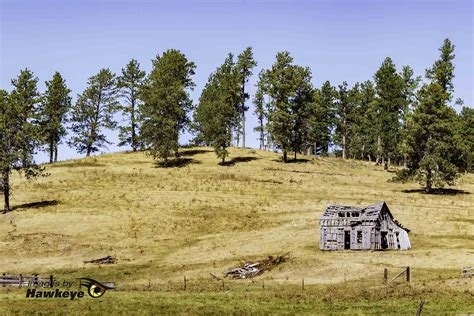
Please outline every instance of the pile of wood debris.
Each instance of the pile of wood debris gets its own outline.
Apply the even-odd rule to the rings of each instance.
[[[276,257],[270,256],[266,259],[260,260],[256,262],[246,262],[241,266],[236,268],[230,269],[224,272],[224,277],[227,277],[235,279],[246,279],[254,277],[261,274],[266,271],[271,270],[275,266],[288,260],[289,260],[289,253],[277,256]]]
[[[99,264],[113,264],[116,262],[116,258],[114,258],[111,256],[107,256],[102,258],[92,260],[84,261],[83,262],[84,264],[88,263]]]

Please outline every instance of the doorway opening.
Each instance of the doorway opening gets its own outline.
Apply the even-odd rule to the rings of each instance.
[[[388,248],[388,244],[387,237],[388,232],[381,232],[381,247],[382,249],[386,249]]]
[[[344,248],[345,250],[349,250],[350,248],[350,231],[345,231],[344,234]]]

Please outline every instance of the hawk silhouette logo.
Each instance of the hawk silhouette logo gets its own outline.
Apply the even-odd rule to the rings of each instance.
[[[78,278],[80,281],[81,279],[80,284],[81,286],[85,286],[90,297],[94,298],[98,298],[104,295],[107,290],[113,289],[115,288],[114,283],[108,282],[106,282],[102,283],[90,278],[84,277]]]

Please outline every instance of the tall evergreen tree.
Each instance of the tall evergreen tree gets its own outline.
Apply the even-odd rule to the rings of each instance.
[[[263,91],[259,88],[258,88],[253,100],[254,106],[255,104],[255,109],[254,113],[256,114],[258,122],[258,124],[254,129],[255,131],[259,133],[259,147],[261,150],[265,149],[265,141],[266,127],[265,129],[266,123],[265,121],[266,119],[265,103]]]
[[[397,179],[404,181],[415,179],[422,183],[427,192],[431,192],[434,187],[442,187],[446,184],[452,185],[457,178],[462,167],[462,145],[457,136],[458,119],[454,110],[448,105],[453,90],[454,66],[452,62],[454,58],[453,47],[449,40],[445,40],[441,53],[440,59],[436,61],[431,69],[427,70],[426,77],[432,81],[422,86],[418,93],[418,103],[413,113],[408,119],[407,148],[407,169],[403,169],[397,173]]]
[[[36,177],[42,173],[42,168],[35,164],[33,157],[41,142],[40,131],[38,123],[38,104],[40,100],[37,85],[38,79],[34,77],[33,73],[27,69],[21,71],[17,78],[12,80],[13,89],[10,94],[4,90],[0,90],[0,169],[1,175],[0,190],[3,194],[4,198],[4,212],[10,211],[10,198],[11,190],[10,175],[14,169],[25,175],[28,179]]]
[[[372,157],[376,157],[377,151],[377,141],[378,131],[376,123],[378,119],[377,112],[376,94],[374,84],[369,79],[360,85],[360,98],[361,106],[359,112],[358,124],[359,128],[358,132],[361,136],[362,141],[361,156],[371,161]]]
[[[459,130],[459,134],[460,140],[463,146],[462,149],[462,165],[461,170],[469,172],[474,173],[474,108],[463,107],[461,112],[459,116],[460,121]]]
[[[178,158],[179,140],[179,135],[186,127],[189,122],[188,115],[192,109],[192,102],[187,91],[194,88],[194,84],[191,77],[194,75],[196,67],[194,63],[188,60],[185,55],[178,50],[171,49],[164,52],[162,56],[157,56],[153,63],[153,69],[149,75],[147,85],[144,87],[142,95],[144,103],[142,107],[142,113],[143,121],[141,130],[142,138],[154,159],[162,159],[164,164],[167,165],[169,157],[174,155]]]
[[[321,89],[315,89],[313,98],[314,100],[311,111],[310,126],[310,138],[311,144],[307,144],[313,148],[313,154],[322,153],[323,155],[327,155],[329,151],[329,147],[331,143],[331,134],[334,126],[335,96],[335,89],[331,85],[329,81],[327,81],[322,85]]]
[[[245,112],[249,109],[245,104],[246,100],[249,98],[249,94],[245,91],[245,86],[249,79],[252,74],[252,69],[257,66],[257,64],[253,57],[252,47],[247,47],[242,53],[238,55],[236,66],[239,77],[240,83],[240,98],[241,124],[242,144],[242,148],[245,148],[246,144],[246,137]]]
[[[228,154],[227,148],[231,145],[231,134],[233,129],[238,125],[241,118],[240,78],[234,63],[232,54],[229,54],[224,63],[215,72],[211,74],[207,83],[200,97],[198,105],[196,109],[194,119],[199,136],[202,139],[207,143],[212,145],[217,155],[223,165]]]
[[[71,118],[73,135],[68,143],[80,153],[85,153],[87,157],[92,153],[96,152],[107,144],[112,144],[107,139],[103,129],[114,129],[117,125],[113,117],[118,108],[116,79],[115,75],[108,69],[101,69],[99,73],[89,78],[88,82],[88,86],[83,93],[79,95],[77,101],[71,111]]]
[[[50,163],[57,161],[58,155],[58,146],[61,142],[61,140],[66,134],[66,129],[64,125],[68,111],[70,110],[71,104],[70,90],[66,85],[66,83],[59,72],[54,73],[52,80],[46,82],[46,87],[47,89],[42,98],[41,117],[42,133],[48,146]]]
[[[335,108],[336,120],[336,131],[334,139],[336,144],[341,148],[342,154],[342,158],[346,160],[347,156],[348,146],[351,129],[353,122],[353,115],[354,109],[352,108],[353,104],[349,99],[349,95],[348,84],[344,81],[340,86],[339,84],[336,94]]]
[[[122,70],[122,74],[117,79],[117,83],[119,90],[119,94],[123,99],[126,102],[118,107],[125,117],[127,124],[119,127],[119,140],[120,138],[119,146],[131,145],[133,152],[138,150],[140,143],[139,139],[140,121],[140,107],[141,103],[140,96],[140,90],[142,87],[145,77],[145,72],[140,69],[140,64],[133,58]]]
[[[313,98],[313,88],[311,84],[311,72],[309,68],[296,65],[293,64],[293,59],[288,52],[281,52],[276,55],[276,60],[271,69],[265,72],[265,92],[268,96],[270,100],[268,104],[268,129],[271,139],[275,146],[283,152],[283,161],[287,163],[287,154],[290,150],[294,151],[295,156],[308,141],[310,111]]]
[[[419,77],[413,77],[414,71],[408,66],[404,66],[400,75],[402,79],[403,89],[402,87],[403,103],[401,117],[400,140],[398,144],[398,152],[399,152],[404,165],[406,165],[407,155],[407,147],[406,140],[408,131],[407,128],[407,121],[409,117],[416,105],[416,95],[417,91],[421,78]]]
[[[379,68],[374,77],[376,85],[377,100],[377,104],[379,111],[379,130],[381,157],[384,164],[384,169],[388,171],[388,166],[389,160],[393,160],[398,155],[398,144],[400,140],[400,118],[404,107],[403,90],[403,82],[401,76],[397,73],[396,68],[390,57],[387,57]]]

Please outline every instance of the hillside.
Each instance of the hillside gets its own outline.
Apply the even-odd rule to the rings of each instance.
[[[393,175],[372,163],[332,158],[311,159],[300,156],[297,162],[282,164],[278,155],[270,152],[232,148],[229,165],[219,166],[213,150],[206,148],[183,149],[183,163],[171,168],[157,168],[144,153],[118,153],[45,165],[51,176],[28,182],[15,176],[13,180],[13,212],[0,216],[0,272],[92,276],[116,282],[119,288],[104,298],[98,310],[120,300],[119,309],[138,305],[133,295],[146,295],[141,299],[142,309],[152,308],[154,294],[166,302],[166,311],[219,312],[226,308],[235,311],[254,311],[260,304],[252,301],[240,287],[252,284],[245,281],[225,281],[236,291],[228,290],[224,299],[218,289],[208,292],[204,284],[214,285],[209,271],[220,276],[225,269],[238,265],[241,260],[254,259],[290,252],[292,260],[255,279],[255,283],[265,282],[268,286],[281,286],[281,297],[264,298],[281,300],[281,311],[293,310],[299,299],[303,300],[300,312],[314,311],[309,304],[313,301],[328,309],[327,301],[313,299],[333,288],[335,302],[348,291],[338,287],[347,284],[357,290],[352,298],[338,307],[345,312],[374,300],[382,310],[391,307],[384,302],[406,299],[398,290],[409,293],[407,311],[411,311],[418,298],[429,288],[426,309],[435,311],[444,306],[448,310],[472,311],[473,281],[459,278],[460,268],[474,264],[474,175],[464,176],[455,190],[442,195],[427,195],[419,192],[417,183],[400,184],[387,182]],[[396,219],[411,230],[410,236],[413,249],[408,251],[368,252],[319,252],[319,217],[325,206],[330,203],[362,206],[385,200]],[[380,287],[384,268],[388,266],[391,277],[405,266],[412,266],[415,286],[391,289],[387,297],[363,296],[358,290]],[[86,265],[82,261],[101,257],[111,255],[119,259],[116,264],[101,267]],[[290,293],[301,284],[303,277],[309,296],[296,299]],[[189,278],[189,293],[206,293],[185,295],[178,290],[184,276]],[[20,291],[13,299],[3,289],[1,302],[23,300],[24,293]],[[22,308],[9,304],[8,311],[21,312]],[[54,302],[44,302],[37,306],[52,307]],[[226,307],[218,302],[223,299],[232,303]],[[263,304],[262,311],[272,311]],[[454,292],[458,299],[450,300]]]

